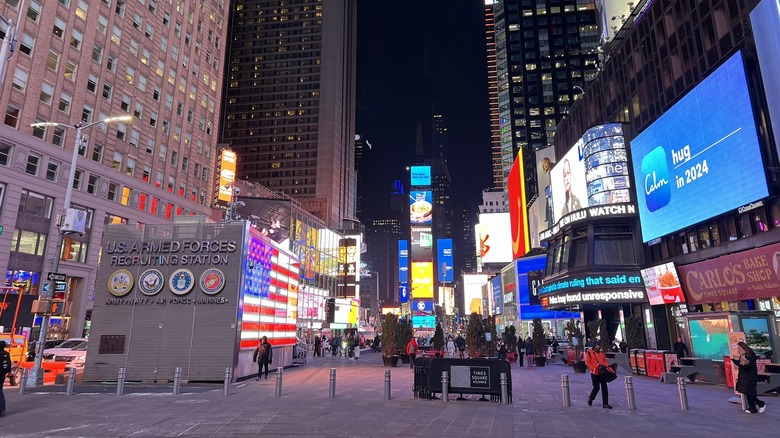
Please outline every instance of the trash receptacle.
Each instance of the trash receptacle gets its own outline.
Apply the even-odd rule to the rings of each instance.
[[[637,375],[647,375],[646,358],[646,350],[642,349],[636,349],[636,357]]]
[[[629,360],[631,369],[633,374],[639,374],[638,366],[637,361],[637,353],[638,349],[633,349],[629,350]]]
[[[667,371],[665,363],[664,351],[654,350],[646,350],[644,354],[645,360],[646,375],[650,377],[660,378],[663,373]]]

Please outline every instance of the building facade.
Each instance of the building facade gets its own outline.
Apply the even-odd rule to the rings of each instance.
[[[88,331],[94,289],[105,286],[94,283],[104,226],[115,223],[136,224],[138,228],[191,215],[208,216],[211,210],[222,80],[229,7],[226,1],[200,2],[151,1],[144,3],[105,0],[98,2],[79,0],[48,2],[5,0],[2,12],[6,20],[16,24],[16,48],[5,61],[5,84],[0,90],[0,105],[6,114],[0,128],[0,243],[0,266],[6,271],[5,285],[16,287],[23,293],[40,294],[54,258],[60,258],[59,272],[68,276],[65,284],[55,284],[54,297],[66,300],[65,315],[52,319],[51,333],[55,337],[81,336]],[[58,218],[63,212],[70,171],[75,161],[71,206],[86,212],[86,232],[65,236],[62,251],[58,247]],[[132,115],[132,122],[98,123],[108,117]],[[48,122],[54,126],[33,128],[30,124]],[[88,126],[76,140],[76,126]],[[5,38],[9,27],[0,28],[0,37]]]
[[[220,138],[238,154],[238,177],[253,181],[297,199],[306,209],[324,220],[333,228],[341,228],[343,219],[355,219],[355,104],[356,0],[305,0],[286,5],[281,3],[252,0],[236,0],[232,17],[224,107],[225,124]]]

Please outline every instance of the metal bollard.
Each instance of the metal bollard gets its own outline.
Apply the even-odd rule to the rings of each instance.
[[[682,410],[688,410],[689,408],[685,378],[683,377],[678,377],[677,379],[680,401],[680,405]]]
[[[122,396],[123,394],[124,385],[126,376],[126,367],[120,367],[118,371],[117,386],[117,396]]]
[[[68,383],[67,381],[66,395],[70,397],[73,393],[73,389],[76,378],[77,369],[75,368],[71,368],[69,374]]]
[[[22,368],[22,375],[21,380],[19,386],[19,395],[24,395],[26,390],[28,372],[30,371],[26,368]]]
[[[224,380],[223,393],[224,397],[229,395],[230,388],[230,384],[232,381],[233,370],[232,367],[226,367]]]
[[[331,368],[330,373],[329,395],[330,400],[335,398],[336,386],[336,370],[335,368]]]
[[[391,398],[391,371],[389,370],[385,370],[385,375],[384,380],[385,384],[384,389],[385,387],[384,398],[386,400],[390,400]]]
[[[625,376],[625,385],[628,404],[628,410],[636,410],[636,404],[634,390],[634,386],[632,376]]]
[[[283,367],[277,367],[276,380],[276,392],[275,396],[277,397],[281,397],[282,396],[283,374]]]
[[[176,396],[180,394],[180,383],[182,372],[182,366],[181,368],[180,366],[175,368],[173,386],[173,395]]]
[[[443,370],[441,379],[442,387],[442,401],[444,402],[448,402],[449,400],[449,385],[450,381],[449,377],[449,373],[448,371],[444,371]]]
[[[562,399],[562,407],[571,407],[570,391],[570,387],[569,376],[565,374],[561,375]]]
[[[507,374],[505,373],[501,373],[500,376],[501,398],[501,403],[504,404],[509,404],[508,387],[508,383]]]

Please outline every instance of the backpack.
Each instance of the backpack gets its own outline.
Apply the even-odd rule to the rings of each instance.
[[[10,355],[7,351],[3,351],[0,355],[1,355],[2,359],[0,359],[0,373],[5,374],[10,373],[12,368],[12,363]]]

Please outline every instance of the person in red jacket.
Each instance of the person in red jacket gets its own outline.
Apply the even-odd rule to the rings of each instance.
[[[413,336],[412,338],[409,342],[406,347],[406,352],[408,356],[409,354],[410,360],[410,367],[413,368],[417,350],[418,350],[418,345],[415,338]]]
[[[593,388],[588,398],[588,405],[591,406],[600,389],[602,394],[603,409],[612,409],[608,402],[608,389],[607,382],[602,379],[600,375],[601,367],[605,367],[610,370],[606,357],[600,345],[596,344],[593,348],[586,353],[586,366],[590,369]]]

